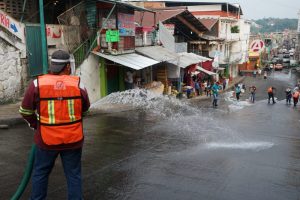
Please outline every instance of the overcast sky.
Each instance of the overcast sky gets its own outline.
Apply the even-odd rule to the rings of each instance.
[[[300,0],[228,0],[228,2],[235,3],[239,3],[241,6],[244,14],[244,18],[251,19],[258,19],[271,17],[280,18],[295,18],[299,19],[297,14],[300,9]]]

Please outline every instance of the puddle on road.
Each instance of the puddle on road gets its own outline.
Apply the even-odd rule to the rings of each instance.
[[[248,98],[246,101],[239,100],[241,101],[237,101],[234,95],[234,93],[235,92],[232,91],[228,92],[224,94],[225,100],[225,101],[229,103],[228,107],[229,109],[229,111],[234,112],[242,109],[248,106],[253,106],[254,104],[250,102],[250,96],[251,95],[249,95],[245,93],[241,94],[247,96],[248,95],[249,96],[249,100]]]
[[[248,150],[259,151],[271,148],[275,144],[268,142],[250,142],[232,143],[223,143],[221,142],[219,143],[215,142],[217,143],[211,142],[213,143],[209,143],[205,144],[205,147],[209,149],[233,149],[244,150]]]
[[[213,109],[214,112],[210,112],[205,108],[198,108],[192,105],[187,101],[156,94],[146,90],[134,89],[121,92],[113,93],[93,104],[91,109],[97,109],[109,104],[129,104],[140,110],[144,111],[148,114],[155,115],[157,118],[157,123],[151,128],[150,133],[156,133],[158,137],[162,136],[166,138],[173,138],[177,140],[193,141],[197,141],[199,145],[208,149],[241,149],[258,151],[270,148],[274,145],[273,143],[257,141],[245,142],[244,134],[239,133],[232,129],[231,124],[222,120],[222,117],[229,117],[216,109]],[[231,111],[240,110],[247,106],[252,106],[253,104],[247,101],[236,101],[233,96],[233,92],[226,92],[224,96],[230,110]]]

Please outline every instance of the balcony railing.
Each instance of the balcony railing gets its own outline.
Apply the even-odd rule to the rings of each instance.
[[[240,34],[238,33],[220,33],[219,38],[229,41],[236,41],[240,40]]]
[[[97,45],[96,41],[95,43],[94,41],[96,37],[96,33],[94,36],[89,39],[86,40],[77,47],[73,52],[74,57],[75,61],[75,66],[78,67],[79,67],[86,58],[90,50],[90,49],[94,49]]]

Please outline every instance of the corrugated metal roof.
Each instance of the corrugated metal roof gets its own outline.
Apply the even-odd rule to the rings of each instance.
[[[194,54],[195,53],[185,53],[187,52],[181,53],[176,53],[172,52],[165,48],[160,46],[152,46],[148,47],[144,47],[136,48],[136,52],[143,55],[151,58],[157,61],[162,62],[167,62],[173,64],[182,68],[185,68],[193,64],[197,64],[198,63],[212,60],[212,59]]]
[[[138,70],[154,65],[159,63],[159,62],[150,58],[145,57],[141,55],[134,53],[118,55],[109,55],[98,52],[95,52],[93,51],[94,54],[99,56],[117,63],[122,65],[133,69]]]
[[[193,64],[197,64],[198,63],[207,61],[211,61],[212,59],[206,57],[200,56],[196,54],[192,53],[188,53],[184,52],[185,53],[178,53],[180,57],[179,57],[178,61],[178,66],[182,68],[185,68]]]
[[[154,15],[151,13],[135,12],[135,21],[142,26],[152,26],[156,24],[158,24],[159,21],[164,22],[165,22],[172,19],[176,19],[176,16],[181,16],[194,26],[197,30],[202,31],[206,31],[208,30],[194,15],[185,8],[172,9],[168,9],[166,7],[163,11],[162,9],[153,10],[156,11],[156,18],[155,16],[156,21],[154,21]],[[176,23],[178,23],[182,24],[180,21]]]
[[[218,22],[218,19],[208,19],[202,18],[204,19],[199,19],[200,22],[209,30],[211,30],[214,25]]]
[[[166,62],[171,63],[177,65],[179,56],[178,54],[174,53],[163,47],[159,46],[150,46],[148,47],[140,47],[135,49],[138,53],[151,58],[157,61],[162,62]]]
[[[143,11],[154,13],[154,11],[147,9],[137,6],[133,5],[129,3],[120,1],[108,0],[96,0],[99,2],[105,2],[113,4],[122,5],[126,7],[134,9],[134,10]]]

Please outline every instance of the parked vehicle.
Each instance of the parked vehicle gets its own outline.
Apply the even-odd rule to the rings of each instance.
[[[289,57],[287,58],[283,58],[283,63],[289,63],[290,62],[290,58]]]
[[[279,63],[276,64],[274,69],[277,70],[282,70],[283,69],[283,65]]]
[[[298,62],[297,64],[297,61],[292,59],[291,61],[290,59],[290,66],[293,67],[297,66]]]

